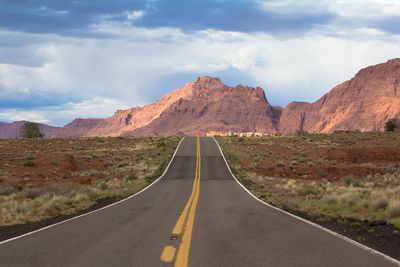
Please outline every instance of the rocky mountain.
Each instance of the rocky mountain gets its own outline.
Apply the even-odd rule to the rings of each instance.
[[[133,131],[125,132],[124,135],[137,135],[141,136],[156,135],[174,135],[178,134],[193,135],[204,135],[209,132],[214,131],[253,132],[262,132],[277,133],[276,127],[278,123],[280,114],[280,110],[273,107],[269,104],[262,89],[239,85],[236,87],[231,87],[224,85],[218,78],[202,77],[196,80],[196,82],[187,84],[185,87],[181,87],[178,91],[190,92],[190,97],[186,98],[181,98],[175,102],[162,112],[160,116],[147,125]]]
[[[330,133],[336,130],[351,130],[358,129],[362,131],[383,130],[386,122],[390,119],[400,116],[400,59],[393,59],[385,63],[372,66],[363,69],[356,74],[354,78],[337,86],[314,103],[294,102],[290,103],[282,112],[279,123],[278,132],[285,134],[294,134],[303,130],[308,132],[321,133]]]
[[[17,121],[12,123],[8,123],[0,122],[0,138],[19,138],[20,136],[20,131],[21,127],[28,121]],[[61,129],[60,127],[49,126],[49,125],[39,123],[39,129],[46,139],[47,138],[52,137],[57,131]]]
[[[235,131],[276,132],[281,110],[273,107],[267,102],[264,91],[260,87],[254,88],[240,85],[236,87],[230,87],[223,84],[218,78],[200,77],[195,82],[189,83],[166,95],[154,103],[143,107],[137,107],[126,110],[119,110],[112,117],[105,119],[77,119],[62,128],[56,135],[61,136],[106,136],[129,135],[175,135],[179,134],[194,135],[203,135],[212,130],[225,131]]]
[[[137,136],[160,135],[204,135],[210,132],[248,132],[294,134],[304,131],[319,133],[330,133],[336,130],[347,130],[358,129],[363,131],[378,130],[383,130],[388,119],[400,116],[400,59],[393,59],[385,63],[371,66],[361,70],[352,79],[337,86],[314,103],[293,102],[283,109],[279,107],[270,105],[267,100],[263,89],[239,85],[235,87],[224,85],[218,78],[200,77],[194,82],[189,83],[164,96],[153,104],[133,108],[126,110],[118,110],[112,117],[105,119],[77,119],[57,131],[53,136],[71,137],[84,136],[108,136],[131,135]]]

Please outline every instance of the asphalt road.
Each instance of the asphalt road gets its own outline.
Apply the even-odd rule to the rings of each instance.
[[[290,216],[264,205],[253,198],[234,181],[225,164],[218,147],[212,138],[204,138],[186,137],[181,144],[165,176],[147,190],[136,196],[111,207],[0,245],[0,266],[171,266],[347,266],[398,266],[379,255],[370,252]]]

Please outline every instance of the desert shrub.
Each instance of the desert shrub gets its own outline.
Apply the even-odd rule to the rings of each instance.
[[[85,191],[84,188],[72,183],[59,183],[55,184],[52,184],[41,187],[35,188],[29,188],[22,190],[19,194],[19,198],[25,198],[34,199],[41,196],[48,195],[60,195],[68,197],[73,197],[77,192],[81,191]]]
[[[388,211],[388,215],[391,219],[392,218],[400,217],[400,201],[396,201],[394,202],[389,204]]]
[[[138,178],[134,175],[129,175],[125,178],[129,181],[135,180]]]
[[[385,165],[384,170],[389,173],[393,173],[396,172],[396,168],[392,166],[388,165],[390,166],[386,166]]]
[[[328,176],[328,175],[324,170],[320,169],[319,174],[318,172],[319,177],[323,178],[327,178]]]
[[[23,190],[19,195],[20,197],[25,198],[34,199],[40,196],[42,190],[39,188],[30,188]]]
[[[387,207],[389,203],[388,199],[384,198],[380,198],[376,200],[372,203],[372,209],[375,211],[383,209],[381,210],[383,210]]]
[[[285,165],[281,162],[280,162],[275,165],[278,167],[284,167]]]
[[[355,187],[362,187],[362,183],[361,183],[360,179],[358,179],[352,176],[353,175],[347,175],[349,176],[344,176],[342,179],[345,185],[348,186],[353,185]]]
[[[307,131],[303,130],[302,130],[298,132],[298,135],[302,135],[302,136],[306,135],[310,135],[309,134]]]
[[[0,195],[4,195],[7,196],[14,193],[18,192],[18,189],[16,187],[10,186],[6,186],[4,187],[0,187]]]
[[[21,127],[20,132],[21,137],[26,138],[43,138],[43,134],[41,133],[39,129],[39,125],[36,123],[31,122],[27,122]]]
[[[361,226],[360,222],[351,222],[350,225],[356,227],[361,227]]]
[[[302,188],[300,192],[300,195],[306,196],[309,195],[317,195],[318,193],[318,189],[315,188],[311,186],[307,186],[303,188]]]
[[[26,167],[29,167],[36,166],[36,163],[32,161],[27,161],[22,164],[22,165]]]
[[[385,125],[385,131],[389,132],[394,131],[396,131],[394,130],[398,127],[397,126],[393,121],[392,119],[388,121],[387,121]]]
[[[325,204],[326,203],[329,205],[333,205],[337,203],[338,203],[338,201],[337,197],[333,196],[328,196],[324,197]]]
[[[104,191],[105,190],[109,187],[108,186],[106,182],[101,182],[99,185],[100,190]]]

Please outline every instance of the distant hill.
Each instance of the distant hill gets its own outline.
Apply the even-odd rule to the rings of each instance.
[[[28,121],[15,121],[17,122],[10,123],[0,122],[0,138],[19,138],[20,136],[20,131],[21,127]],[[49,125],[39,123],[39,128],[45,138],[49,138],[53,136],[60,128],[60,127],[49,126]]]

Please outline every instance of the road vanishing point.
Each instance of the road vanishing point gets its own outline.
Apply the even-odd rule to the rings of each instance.
[[[14,239],[0,243],[0,266],[197,266],[208,267],[219,266],[319,266],[398,266],[395,261],[390,261],[382,255],[374,253],[276,209],[263,204],[248,193],[233,178],[227,166],[216,141],[212,138],[185,137],[181,142],[164,176],[142,192],[117,204],[54,226]]]

